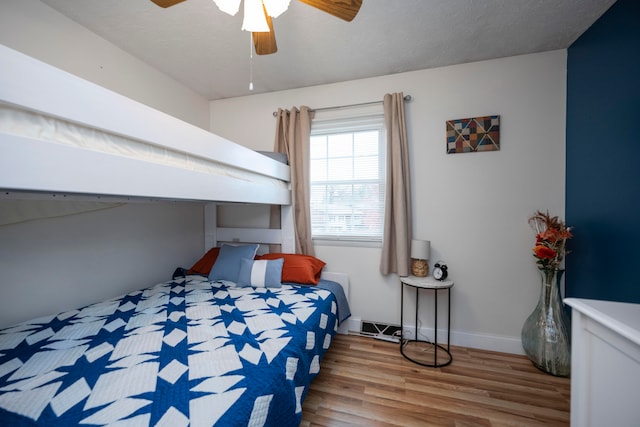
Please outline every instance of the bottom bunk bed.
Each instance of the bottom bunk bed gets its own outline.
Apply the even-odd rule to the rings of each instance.
[[[120,426],[299,426],[303,403],[311,380],[319,373],[321,358],[329,347],[341,321],[350,315],[346,296],[340,284],[325,279],[306,285],[275,282],[268,277],[283,271],[279,278],[286,278],[286,259],[272,255],[257,261],[247,258],[231,268],[218,257],[209,275],[187,274],[149,288],[82,308],[22,323],[0,331],[0,425],[19,426],[115,425]],[[237,274],[235,282],[221,278],[226,274]]]

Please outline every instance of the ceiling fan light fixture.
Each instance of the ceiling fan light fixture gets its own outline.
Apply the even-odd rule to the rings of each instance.
[[[219,10],[232,16],[234,16],[239,10],[241,0],[213,0],[216,5],[219,9]]]
[[[244,0],[244,15],[242,29],[252,33],[251,38],[257,55],[268,55],[278,52],[272,18],[276,18],[287,10],[290,4],[290,0]],[[299,0],[302,2],[331,15],[349,22],[354,19],[361,7],[363,0]],[[219,10],[232,16],[238,12],[241,0],[213,0]],[[186,0],[150,0],[159,6],[166,8]]]
[[[243,19],[242,30],[253,32],[270,32],[264,11],[262,0],[244,0],[244,17]]]
[[[268,15],[272,17],[272,18],[276,18],[286,11],[288,8],[291,0],[262,0]]]

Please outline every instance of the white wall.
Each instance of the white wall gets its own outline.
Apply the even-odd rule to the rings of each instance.
[[[152,204],[132,204],[107,210],[60,218],[47,219],[0,227],[0,328],[27,319],[77,307],[167,280],[176,266],[188,267],[202,255],[204,243],[202,206],[191,204],[156,203]],[[209,103],[202,97],[102,39],[37,0],[1,0],[0,5],[0,43],[29,55],[203,128],[209,128]],[[10,201],[0,201],[0,210],[9,208]]]
[[[317,108],[379,100],[388,92],[403,92],[414,97],[406,106],[411,157],[414,228],[414,238],[429,239],[432,245],[431,265],[438,260],[445,260],[455,283],[452,293],[452,341],[456,344],[521,353],[520,332],[523,322],[536,304],[539,292],[539,277],[530,251],[535,240],[526,220],[538,208],[564,217],[566,65],[566,50],[473,63],[307,88],[211,102],[212,131],[254,149],[272,150],[275,120],[271,113],[278,108],[305,105]],[[397,276],[382,277],[378,271],[380,249],[316,246],[317,255],[328,263],[327,270],[348,272],[352,284],[351,303],[354,316],[399,325],[400,290]],[[497,152],[446,155],[445,120],[486,115],[501,115],[501,150]],[[422,326],[431,327],[430,296],[421,298]]]
[[[189,267],[203,254],[202,207],[184,203],[144,204],[133,203],[100,211],[28,222],[0,227],[0,327],[11,325],[32,318],[76,308],[168,280],[176,267]]]
[[[209,104],[207,100],[181,84],[103,39],[38,0],[1,0],[0,5],[0,43],[76,75],[205,129],[209,130]]]

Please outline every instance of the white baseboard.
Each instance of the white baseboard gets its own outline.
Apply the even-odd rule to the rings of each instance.
[[[454,345],[472,348],[522,355],[525,354],[522,346],[520,337],[504,336],[464,332],[452,331],[451,336],[451,344]],[[441,332],[439,330],[439,337]]]
[[[361,318],[355,318],[352,316],[343,322],[338,329],[338,333],[348,335],[350,331],[353,332],[360,332],[361,324]]]
[[[477,333],[473,333],[451,330],[451,345],[494,351],[507,353],[524,355],[520,337],[503,336]],[[419,330],[418,338],[433,341],[434,333],[434,329],[422,327]],[[447,330],[438,328],[438,343],[442,344],[446,344],[447,334]],[[404,330],[405,338],[413,339],[415,336],[415,328],[412,326],[405,326]]]
[[[477,333],[473,333],[451,330],[451,345],[494,351],[515,354],[524,355],[520,337],[505,336]],[[350,317],[340,327],[338,333],[346,334],[350,331],[356,333],[360,333],[361,327],[361,318]],[[433,329],[424,327],[419,329],[419,333],[418,338],[432,341],[434,336]],[[406,338],[413,339],[415,335],[415,327],[405,325],[404,332]],[[438,328],[438,342],[442,344],[446,344],[447,330]]]

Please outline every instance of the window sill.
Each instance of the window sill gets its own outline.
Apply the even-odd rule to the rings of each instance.
[[[312,240],[314,245],[321,246],[335,246],[356,247],[379,248],[383,246],[381,241],[358,240],[338,239],[314,238]]]

